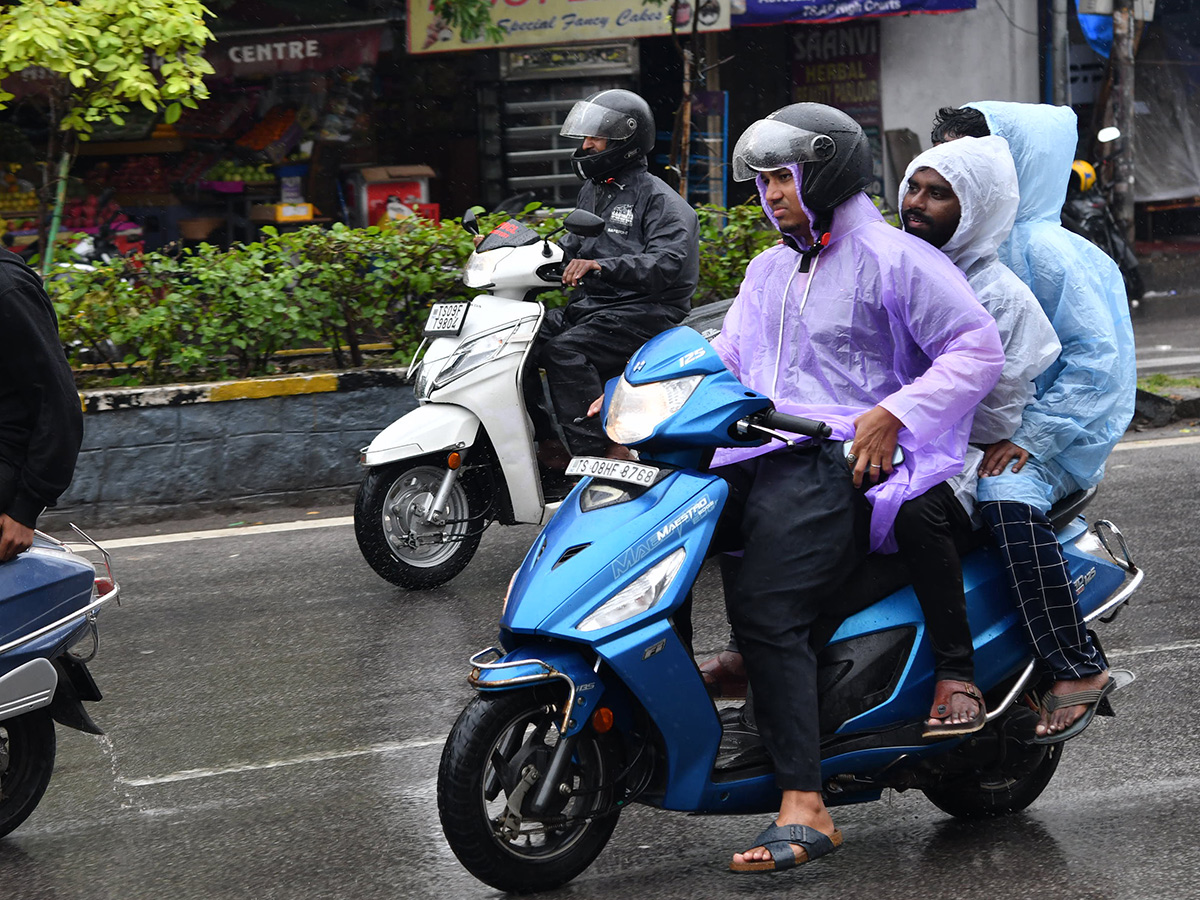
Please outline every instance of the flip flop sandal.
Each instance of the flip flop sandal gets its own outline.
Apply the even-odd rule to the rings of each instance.
[[[978,709],[976,713],[965,722],[934,725],[926,725],[921,738],[939,738],[970,734],[981,730],[986,724],[986,709],[983,698],[975,685],[962,682],[956,683],[967,684],[967,689],[955,689],[950,692],[950,696],[959,695],[965,696],[976,702]],[[940,703],[936,709],[937,718],[943,718],[949,715],[949,705]]]
[[[803,825],[782,825],[772,824],[757,837],[753,847],[763,846],[770,854],[771,860],[738,863],[730,862],[730,871],[741,873],[784,871],[831,853],[843,844],[842,832],[836,829],[831,837],[813,828]],[[798,856],[792,848],[793,843],[803,848]]]
[[[1098,707],[1116,687],[1117,682],[1111,675],[1103,688],[1081,691],[1057,696],[1048,691],[1043,697],[1041,707],[1043,716],[1063,708],[1085,704],[1088,708],[1069,726],[1064,731],[1035,737],[1031,741],[1036,744],[1051,744],[1060,743],[1081,734],[1090,724],[1094,717]]]

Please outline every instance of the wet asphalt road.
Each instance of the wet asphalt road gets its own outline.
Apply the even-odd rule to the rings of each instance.
[[[480,898],[498,895],[462,870],[442,837],[436,814],[435,775],[444,737],[468,697],[466,657],[493,640],[500,597],[536,530],[492,528],[468,571],[440,590],[410,595],[381,582],[359,557],[345,509],[270,510],[243,524],[290,522],[326,526],[256,535],[229,529],[230,519],[210,518],[95,533],[112,547],[125,603],[102,614],[102,648],[91,668],[106,697],[90,710],[109,735],[98,739],[60,728],[58,767],[46,796],[30,820],[0,844],[0,896],[17,900],[192,900],[196,898]],[[1088,514],[1118,522],[1148,577],[1130,608],[1101,634],[1114,664],[1136,670],[1140,680],[1119,698],[1117,720],[1099,720],[1084,738],[1071,742],[1048,790],[1026,813],[986,824],[956,822],[915,793],[887,794],[882,802],[834,810],[846,847],[828,859],[779,876],[732,876],[724,868],[766,823],[766,817],[693,817],[636,807],[624,813],[612,841],[591,869],[549,898],[766,898],[790,894],[837,898],[1039,898],[1102,900],[1200,898],[1200,823],[1194,799],[1200,786],[1200,599],[1200,538],[1196,537],[1200,429],[1181,424],[1128,437],[1110,459],[1108,479]],[[1189,304],[1151,298],[1134,314],[1143,371],[1200,372],[1200,334]],[[724,625],[718,602],[697,604],[697,654],[706,656],[724,641]],[[221,531],[218,538],[159,543],[162,534]]]
[[[0,883],[6,896],[25,900],[190,898],[361,898],[497,896],[461,869],[441,836],[435,805],[436,770],[443,738],[468,696],[465,658],[491,641],[500,597],[534,530],[493,528],[469,570],[443,590],[406,594],[379,580],[359,558],[350,526],[336,525],[299,531],[128,546],[131,529],[99,536],[123,544],[113,553],[126,602],[102,615],[102,648],[91,668],[106,695],[91,711],[109,734],[103,740],[60,729],[59,767],[43,803],[22,828],[0,843]],[[1086,737],[1070,744],[1050,788],[1027,813],[983,825],[957,823],[915,793],[885,795],[885,801],[835,811],[847,845],[826,861],[780,876],[729,876],[727,858],[765,824],[764,817],[703,818],[638,808],[626,812],[610,845],[592,868],[568,887],[548,896],[583,898],[759,897],[800,889],[825,898],[1200,898],[1200,819],[1195,815],[1200,694],[1194,674],[1200,662],[1200,546],[1194,531],[1200,441],[1174,428],[1143,435],[1114,453],[1104,491],[1089,512],[1118,522],[1148,575],[1132,607],[1102,633],[1115,664],[1136,669],[1140,680],[1120,698],[1118,719],[1098,721]],[[717,648],[724,636],[717,603],[702,603],[697,617],[699,653]],[[349,513],[339,510],[274,510],[266,520],[330,521]],[[212,519],[144,527],[142,533],[221,528],[230,522]]]

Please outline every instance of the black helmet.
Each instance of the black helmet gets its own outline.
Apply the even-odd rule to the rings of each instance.
[[[845,200],[868,187],[874,179],[872,157],[869,143],[861,127],[851,117],[837,109],[821,104],[804,102],[789,105],[754,123],[739,138],[733,154],[733,178],[738,181],[752,180],[759,172],[770,171],[794,164],[802,166],[801,200],[816,213],[828,213]]]
[[[581,180],[591,179],[599,181],[622,168],[639,157],[646,157],[653,149],[656,137],[654,120],[649,106],[643,98],[629,91],[613,89],[600,92],[576,103],[570,111],[560,131],[563,136],[582,139],[587,137],[602,138],[608,141],[607,148],[602,152],[585,154],[581,148],[571,156],[572,168]]]

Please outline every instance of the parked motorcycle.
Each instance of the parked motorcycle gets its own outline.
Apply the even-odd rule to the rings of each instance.
[[[1104,165],[1075,160],[1066,198],[1061,215],[1062,225],[1092,242],[1117,263],[1124,280],[1129,301],[1134,305],[1143,297],[1145,289],[1137,258],[1121,227],[1116,220],[1111,209],[1111,186],[1103,182],[1099,174],[1104,171]],[[1109,142],[1119,137],[1119,129],[1102,129],[1101,137]]]
[[[478,692],[452,727],[440,762],[437,797],[442,827],[454,854],[475,877],[500,890],[528,892],[556,888],[583,872],[605,847],[623,808],[634,801],[666,809],[705,814],[775,813],[780,799],[769,758],[755,734],[740,728],[738,715],[719,715],[696,667],[681,612],[710,547],[729,489],[703,467],[713,448],[829,434],[827,425],[774,412],[770,399],[739,384],[700,335],[682,326],[650,340],[608,386],[603,412],[610,437],[639,451],[638,462],[576,457],[569,470],[583,477],[530,548],[510,587],[500,621],[500,645],[473,655],[469,680]],[[1059,763],[1063,744],[1034,744],[1039,681],[995,545],[987,544],[964,557],[964,578],[975,641],[976,678],[990,710],[984,730],[965,738],[923,739],[922,732],[934,686],[933,659],[919,603],[891,557],[874,557],[853,576],[837,614],[816,627],[829,640],[819,655],[823,783],[827,804],[877,800],[885,789],[918,789],[945,812],[968,818],[1010,814],[1027,806],[1044,790]],[[1093,493],[1064,499],[1051,513],[1087,622],[1110,621],[1143,580],[1118,529],[1105,520],[1090,528],[1079,513]]]
[[[104,559],[97,568],[67,545],[37,531],[32,548],[0,566],[0,838],[17,828],[36,808],[52,777],[56,749],[55,722],[91,734],[103,734],[82,705],[102,698],[87,666],[98,648],[97,613],[100,607],[118,598],[120,589],[113,577],[108,555],[86,535],[79,533]]]

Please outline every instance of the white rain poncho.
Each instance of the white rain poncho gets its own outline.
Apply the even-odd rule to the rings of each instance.
[[[1034,379],[1056,359],[1061,348],[1053,328],[1030,289],[999,260],[997,253],[1015,222],[1019,201],[1017,174],[1006,142],[999,136],[964,138],[928,149],[910,162],[900,186],[900,209],[904,200],[908,180],[919,168],[932,168],[950,184],[962,208],[959,226],[941,250],[963,271],[981,304],[995,317],[1005,353],[1005,364],[1000,380],[976,410],[971,431],[971,443],[985,445],[1012,437],[1021,423],[1023,410],[1035,395]],[[982,462],[983,451],[973,447],[968,451],[963,475],[951,481],[966,510],[972,511],[978,465]]]
[[[1057,360],[1036,379],[1037,392],[1012,440],[1041,462],[1054,462],[1081,488],[1096,484],[1103,476],[1105,460],[1133,417],[1136,384],[1135,347],[1123,280],[1117,265],[1095,245],[1061,227],[1060,217],[1077,140],[1075,112],[1065,107],[992,101],[967,104],[982,111],[993,134],[1003,137],[1009,144],[1019,181],[1020,199],[1015,225],[998,255],[1032,290],[1055,329],[1063,348]],[[1019,499],[1033,503],[1036,497],[991,496],[1001,488],[1002,477],[980,480],[979,499]]]

